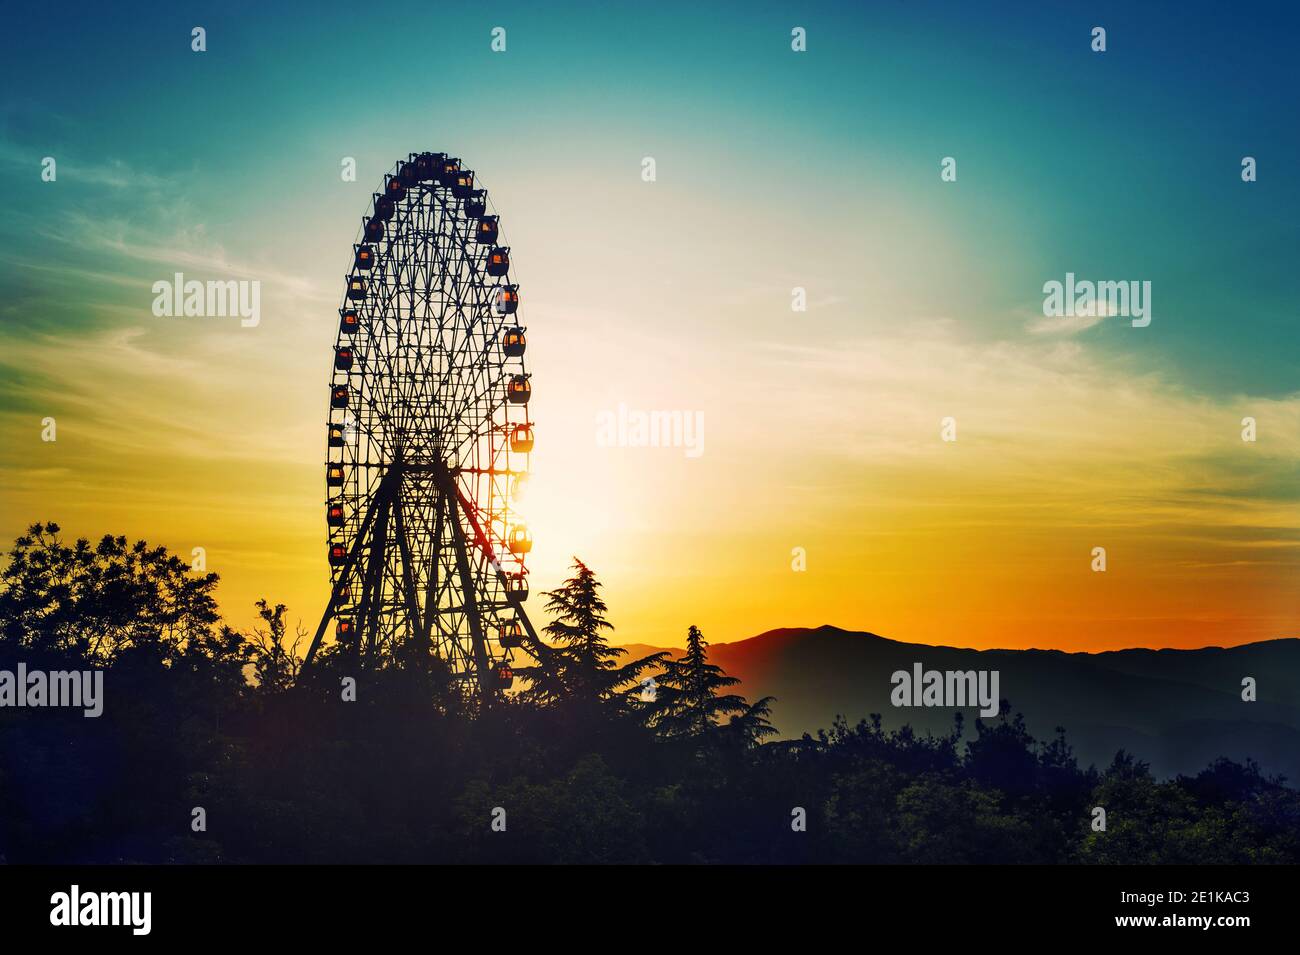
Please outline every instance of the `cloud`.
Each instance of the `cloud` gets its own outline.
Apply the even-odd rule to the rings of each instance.
[[[804,473],[826,475],[857,474],[858,494],[864,483],[890,490],[880,506],[941,500],[959,502],[970,519],[1009,522],[1015,512],[1048,514],[1053,521],[1098,520],[1151,523],[1186,521],[1235,527],[1284,525],[1295,496],[1279,489],[1295,486],[1295,462],[1300,456],[1300,393],[1276,400],[1246,394],[1217,399],[1194,393],[1168,373],[1141,368],[1130,356],[1106,355],[1077,341],[1031,336],[999,341],[968,341],[955,323],[940,321],[910,327],[907,334],[881,335],[823,346],[768,342],[757,349],[754,379],[762,382],[742,416],[713,422],[711,442],[760,445],[770,460],[800,459]],[[1255,416],[1267,437],[1253,444],[1241,441],[1241,418]],[[958,442],[940,441],[940,419],[956,418]]]
[[[43,159],[53,153],[59,182],[71,181],[118,190],[161,190],[174,188],[174,181],[162,176],[140,170],[119,159],[110,158],[95,162],[87,162],[61,155],[59,150],[25,148],[8,141],[0,141],[0,163],[15,169],[28,169],[34,177],[39,173]]]
[[[314,282],[302,276],[281,272],[261,262],[255,264],[232,259],[222,245],[211,240],[202,224],[187,224],[168,233],[160,240],[158,224],[141,226],[120,218],[90,216],[74,211],[65,214],[57,226],[42,231],[46,238],[87,252],[112,255],[147,263],[163,265],[169,269],[194,271],[225,277],[260,280],[277,289],[280,294],[298,299],[323,300],[327,298]],[[184,220],[184,212],[159,218]]]
[[[1100,324],[1105,318],[1112,317],[1114,313],[1108,314],[1097,312],[1095,314],[1067,316],[1045,316],[1029,324],[1028,329],[1031,333],[1041,335],[1075,335]]]
[[[160,175],[136,168],[119,159],[109,158],[94,162],[58,155],[58,185],[73,183],[91,190],[53,190],[56,186],[44,183],[40,215],[10,215],[0,227],[5,233],[22,241],[9,243],[10,248],[25,250],[23,254],[6,254],[4,261],[15,271],[59,271],[65,274],[104,283],[113,272],[120,274],[119,284],[146,284],[169,278],[172,271],[206,272],[212,277],[259,280],[267,286],[267,293],[298,301],[326,302],[335,299],[307,277],[277,269],[265,260],[247,261],[230,255],[224,244],[209,233],[190,193],[192,177]],[[28,168],[35,183],[45,152],[0,139],[0,165],[15,169]],[[166,275],[157,270],[131,269],[132,264],[165,267]]]

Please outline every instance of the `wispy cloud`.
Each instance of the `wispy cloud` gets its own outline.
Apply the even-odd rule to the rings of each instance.
[[[109,158],[95,162],[58,154],[55,149],[56,168],[59,181],[99,186],[114,190],[157,191],[175,187],[175,180],[134,167],[121,159]],[[43,161],[50,153],[31,147],[23,147],[6,140],[0,140],[0,163],[14,172],[25,170],[34,178],[40,175]]]
[[[259,280],[269,285],[279,294],[297,299],[310,298],[323,300],[327,298],[314,282],[302,276],[284,273],[262,262],[254,263],[232,259],[222,244],[212,241],[203,223],[196,223],[177,212],[157,216],[158,220],[186,223],[159,240],[159,222],[149,225],[137,224],[118,217],[99,217],[73,211],[65,214],[56,224],[45,229],[42,235],[56,242],[91,253],[114,255],[138,262],[165,266],[169,269],[188,270],[224,277]]]
[[[1212,524],[1240,525],[1274,521],[1293,496],[1254,495],[1249,488],[1288,486],[1300,455],[1300,393],[1279,400],[1246,395],[1215,399],[1192,393],[1169,377],[1076,342],[1034,336],[992,342],[965,340],[952,322],[935,322],[913,334],[844,341],[833,346],[767,344],[760,347],[765,387],[753,397],[764,406],[738,423],[732,440],[765,441],[800,422],[823,456],[869,467],[874,474],[909,474],[917,495],[927,494],[957,460],[968,476],[995,475],[999,492],[985,503],[990,509],[1036,503],[1065,513],[1082,505],[1122,520],[1125,512],[1168,516],[1167,506]],[[1241,440],[1241,418],[1255,416],[1266,437],[1252,444]],[[950,446],[938,440],[941,417],[955,417],[959,440]],[[714,442],[728,440],[728,429],[720,424],[714,426]],[[985,506],[967,492],[961,499],[975,509]]]
[[[1100,310],[1094,310],[1094,314],[1067,316],[1044,316],[1030,323],[1027,327],[1030,332],[1037,335],[1075,335],[1101,324],[1107,318],[1115,316],[1113,311],[1107,314]]]

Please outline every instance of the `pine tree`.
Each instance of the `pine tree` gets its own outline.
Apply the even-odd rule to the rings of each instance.
[[[653,721],[660,734],[670,737],[700,737],[710,732],[723,717],[745,713],[748,705],[742,696],[725,693],[719,696],[719,691],[739,684],[741,680],[726,675],[720,666],[708,663],[707,643],[698,627],[691,625],[688,631],[686,652],[680,660],[664,662],[664,674],[658,678],[657,697]]]
[[[771,714],[770,704],[775,701],[775,697],[767,696],[745,707],[742,712],[732,716],[724,729],[729,738],[744,748],[755,746],[766,737],[777,734],[778,730],[768,721]]]
[[[617,659],[627,653],[624,648],[609,645],[607,634],[613,627],[606,617],[607,607],[599,592],[601,585],[590,568],[575,556],[573,566],[574,574],[558,589],[544,594],[549,599],[545,609],[555,617],[543,630],[554,643],[538,648],[539,668],[525,697],[540,703],[572,702],[611,705],[620,710],[628,707],[638,679],[643,671],[659,665],[665,654],[661,653],[620,665]]]

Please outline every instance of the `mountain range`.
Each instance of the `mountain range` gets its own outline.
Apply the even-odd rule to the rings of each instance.
[[[829,726],[837,714],[851,722],[878,712],[886,729],[910,723],[918,732],[948,733],[956,708],[895,707],[891,704],[892,674],[920,662],[927,671],[999,671],[999,696],[1024,715],[1030,732],[1039,740],[1049,739],[1062,726],[1082,765],[1106,766],[1121,747],[1149,763],[1157,777],[1196,773],[1218,757],[1255,760],[1266,773],[1284,775],[1293,786],[1300,783],[1300,638],[1276,639],[1227,648],[1213,647],[1192,650],[1136,649],[1090,653],[1049,650],[971,649],[914,644],[828,626],[776,629],[742,641],[709,645],[709,660],[743,681],[738,690],[751,699],[775,695],[772,722],[786,739]],[[1256,680],[1256,702],[1242,701],[1242,682],[1247,676]],[[963,707],[967,737],[973,736],[978,706]],[[666,648],[627,644],[630,659]]]

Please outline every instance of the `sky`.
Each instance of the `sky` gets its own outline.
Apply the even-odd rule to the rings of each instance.
[[[1300,341],[1294,280],[1300,204],[1293,11],[1262,4],[1247,17],[1213,4],[933,4],[887,3],[606,4],[324,5],[309,14],[255,3],[26,6],[1,38],[0,176],[7,202],[0,253],[0,539],[10,540],[34,520],[57,520],[68,537],[125,533],[187,554],[202,546],[226,617],[248,626],[263,595],[313,629],[327,597],[322,438],[337,312],[361,216],[394,161],[415,150],[449,151],[475,170],[501,215],[528,329],[537,441],[528,503],[534,593],[558,585],[576,554],[602,578],[617,641],[680,646],[691,623],[719,643],[778,627],[832,624],[909,641],[980,647],[1198,647],[1297,635],[1300,594]],[[154,317],[152,284],[180,272],[187,278],[260,281],[261,319]],[[1151,282],[1151,324],[1139,329],[1123,316],[1045,317],[1044,283],[1079,279]],[[620,408],[703,416],[701,448],[606,446],[597,425]],[[192,27],[206,29],[206,52],[191,50]],[[1106,52],[1092,51],[1093,27],[1106,28]],[[1242,441],[1242,418],[1256,419],[1256,441]],[[1257,181],[1242,182],[1245,156],[1256,159]],[[56,419],[57,441],[42,441],[44,418]],[[57,179],[42,181],[43,158],[56,159]],[[506,51],[492,51],[493,28],[505,28]],[[956,160],[956,181],[940,177],[945,156]]]

